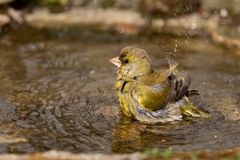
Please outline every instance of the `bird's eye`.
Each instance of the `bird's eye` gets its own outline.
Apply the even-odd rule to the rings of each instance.
[[[127,64],[128,63],[128,59],[124,59],[122,62],[124,63],[122,64]]]

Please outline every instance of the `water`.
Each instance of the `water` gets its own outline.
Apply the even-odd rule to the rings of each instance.
[[[150,147],[169,148],[177,151],[206,150],[217,150],[240,146],[239,134],[240,130],[240,62],[239,57],[233,53],[236,51],[213,45],[206,37],[191,38],[187,37],[173,37],[164,35],[153,38],[129,37],[99,34],[92,34],[76,30],[66,31],[56,31],[36,30],[26,27],[3,37],[0,42],[0,153],[30,153],[38,151],[46,151],[51,149],[75,152],[82,152],[125,153],[143,150]],[[213,118],[207,119],[186,120],[173,124],[147,125],[136,122],[131,122],[120,115],[119,106],[112,88],[115,78],[115,67],[108,62],[110,58],[117,56],[120,50],[127,45],[132,45],[146,49],[149,53],[155,68],[159,69],[163,66],[167,67],[167,59],[172,58],[179,62],[182,68],[189,72],[192,78],[192,88],[200,90],[201,96],[192,99],[196,104],[210,112]]]

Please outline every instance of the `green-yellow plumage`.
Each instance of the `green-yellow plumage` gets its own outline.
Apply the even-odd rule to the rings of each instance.
[[[175,63],[170,64],[170,68],[159,72],[154,71],[152,68],[150,59],[145,51],[141,49],[132,47],[125,47],[121,52],[119,57],[112,59],[111,62],[119,67],[117,71],[117,81],[114,86],[119,101],[123,112],[126,116],[133,117],[138,120],[144,122],[148,123],[167,122],[182,119],[182,115],[186,115],[196,117],[206,117],[209,115],[202,111],[196,106],[189,101],[187,96],[191,93],[188,89],[190,82],[190,78],[186,75],[177,69],[177,64]]]

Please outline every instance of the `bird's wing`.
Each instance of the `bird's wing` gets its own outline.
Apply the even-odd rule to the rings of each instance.
[[[187,95],[191,80],[189,76],[185,73],[184,72],[180,72],[177,68],[177,65],[179,64],[173,63],[175,64],[170,64],[169,74],[168,76],[168,80],[170,85],[170,89],[168,97],[168,101],[171,102],[177,101],[186,95]]]
[[[168,96],[168,91],[169,89],[166,84],[162,83],[163,84],[156,84],[151,86],[145,85],[146,84],[136,82],[133,87],[131,94],[132,96],[142,108],[147,109],[151,111],[157,110],[165,107],[166,103],[166,100]]]

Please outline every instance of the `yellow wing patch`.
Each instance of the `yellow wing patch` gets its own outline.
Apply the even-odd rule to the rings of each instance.
[[[141,84],[142,83],[138,83],[134,85],[132,93],[133,98],[137,101],[142,108],[147,109],[152,111],[157,110],[162,108],[164,103],[165,103],[167,96],[168,92],[167,87],[156,89],[154,87]]]

